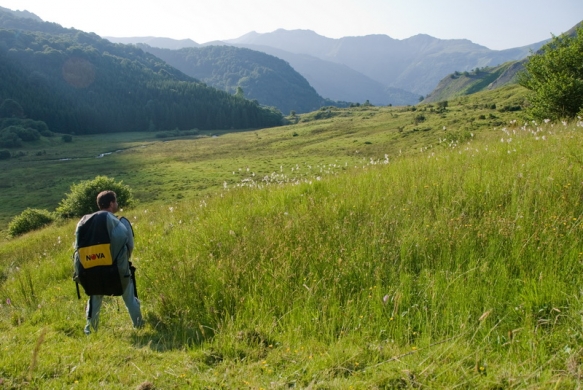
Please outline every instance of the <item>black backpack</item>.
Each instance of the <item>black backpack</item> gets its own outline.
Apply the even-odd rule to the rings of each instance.
[[[73,278],[77,285],[77,294],[80,299],[79,285],[80,283],[87,295],[100,295],[119,296],[123,295],[123,288],[117,265],[118,257],[120,253],[115,254],[111,252],[111,242],[107,227],[108,211],[100,211],[93,214],[82,224],[78,225],[76,249],[74,253],[74,262],[75,272]]]

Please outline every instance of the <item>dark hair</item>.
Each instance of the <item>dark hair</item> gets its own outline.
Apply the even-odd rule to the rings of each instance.
[[[116,201],[116,193],[113,191],[107,190],[109,191],[104,191],[100,192],[97,196],[97,204],[100,210],[102,210],[107,209],[110,205],[110,203]]]

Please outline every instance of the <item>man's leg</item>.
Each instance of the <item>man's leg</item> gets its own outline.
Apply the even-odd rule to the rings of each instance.
[[[135,328],[141,328],[143,325],[143,321],[141,313],[140,304],[139,300],[135,297],[134,292],[134,287],[133,282],[131,278],[122,296],[132,321]]]
[[[97,331],[99,323],[99,315],[101,307],[103,296],[99,295],[94,296],[90,296],[87,304],[86,311],[86,316],[87,320],[86,325],[84,329],[84,334],[91,334],[91,327],[95,331]]]

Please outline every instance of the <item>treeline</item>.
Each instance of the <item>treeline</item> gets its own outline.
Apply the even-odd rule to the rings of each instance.
[[[188,75],[196,78],[218,89],[234,94],[241,88],[246,98],[252,100],[256,100],[262,104],[276,107],[287,115],[291,111],[302,113],[314,111],[331,102],[322,98],[303,76],[296,71],[285,61],[273,56],[258,51],[230,46],[211,46],[196,48],[185,48],[178,50],[156,48],[143,44],[137,46],[162,59],[172,66]]]
[[[238,129],[276,126],[281,123],[282,115],[276,110],[263,107],[254,102],[209,87],[175,69],[158,58],[136,47],[112,43],[95,35],[72,29],[65,29],[52,23],[40,23],[30,19],[17,18],[0,10],[0,104],[8,98],[21,106],[26,117],[45,122],[52,132],[83,134],[134,131],[182,129]],[[42,31],[28,31],[35,28]],[[10,29],[2,28],[9,25]]]

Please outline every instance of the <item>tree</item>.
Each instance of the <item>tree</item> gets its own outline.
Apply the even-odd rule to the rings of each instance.
[[[530,105],[527,109],[529,114],[538,119],[548,119],[555,120],[573,118],[580,112],[583,106],[583,27],[579,27],[576,31],[574,36],[565,35],[554,37],[550,42],[543,46],[537,54],[531,56],[525,66],[525,71],[519,75],[519,84],[532,91],[530,99]]]
[[[235,97],[241,98],[245,98],[243,89],[239,86],[238,85],[235,95]]]
[[[0,147],[7,148],[14,148],[22,146],[22,141],[18,136],[16,133],[9,131],[4,131],[0,132]]]
[[[447,109],[448,105],[448,101],[447,100],[445,101],[441,101],[437,103],[438,110],[436,111],[441,112],[445,112]]]

